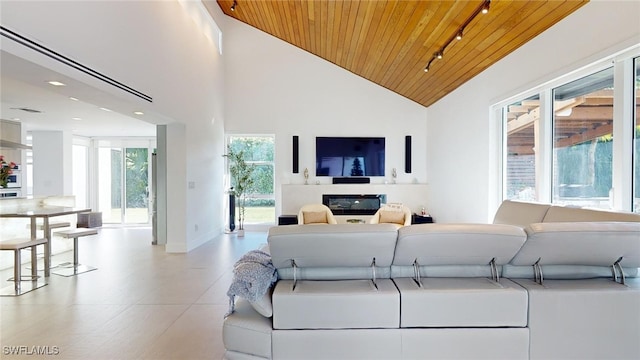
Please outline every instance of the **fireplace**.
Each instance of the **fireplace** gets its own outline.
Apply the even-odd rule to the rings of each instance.
[[[371,215],[375,214],[382,204],[386,203],[386,194],[377,194],[373,195],[361,194],[322,194],[322,203],[331,209],[334,215]]]

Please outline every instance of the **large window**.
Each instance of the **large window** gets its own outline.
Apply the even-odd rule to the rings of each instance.
[[[246,202],[245,224],[270,224],[275,223],[275,206],[274,183],[274,136],[246,136],[236,135],[229,137],[229,145],[236,151],[244,150],[247,162],[254,167],[254,187],[248,191],[248,198]],[[239,212],[238,207],[235,212]]]
[[[551,81],[517,97],[505,101],[493,110],[502,112],[503,136],[502,168],[503,172],[502,198],[577,206],[640,212],[640,89],[640,50],[636,48],[601,61],[567,76]]]
[[[603,208],[612,208],[610,201],[610,192],[612,188],[613,120],[613,68],[609,68],[553,89],[553,107],[554,111],[553,122],[553,202],[558,204],[584,206]]]

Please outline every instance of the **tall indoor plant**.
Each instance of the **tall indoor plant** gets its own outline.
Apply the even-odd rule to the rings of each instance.
[[[254,183],[253,173],[255,165],[246,163],[244,150],[235,150],[229,145],[227,146],[227,154],[223,155],[229,159],[229,172],[231,176],[232,193],[235,195],[236,201],[238,208],[238,230],[239,234],[243,234],[244,230],[244,225],[247,195],[252,191]]]

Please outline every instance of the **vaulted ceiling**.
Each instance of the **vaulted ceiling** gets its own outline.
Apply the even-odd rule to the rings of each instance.
[[[429,106],[585,4],[589,0],[547,1],[470,0],[465,1],[368,0],[216,0],[225,14],[305,50],[416,102],[425,106]],[[487,15],[478,11],[487,3],[491,6]],[[443,59],[434,58],[434,53],[442,51]],[[456,36],[463,29],[462,39],[457,41]],[[423,71],[430,62],[429,72]]]

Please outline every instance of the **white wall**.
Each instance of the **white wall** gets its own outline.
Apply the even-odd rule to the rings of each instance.
[[[315,136],[386,136],[386,178],[372,178],[372,182],[379,183],[390,181],[392,168],[397,168],[399,183],[426,182],[427,177],[426,108],[300,49],[238,21],[229,20],[225,27],[225,58],[226,94],[225,105],[226,129],[228,133],[275,134],[276,166],[275,170],[277,215],[281,214],[279,205],[281,184],[304,184],[303,170],[309,168],[311,184],[318,181],[324,184],[330,183],[331,178],[315,178]],[[404,174],[404,140],[406,135],[412,135],[413,170],[411,174]],[[300,153],[300,174],[292,174],[292,135],[299,135]]]
[[[72,176],[64,176],[72,171],[72,138],[70,132],[56,131],[34,131],[32,134],[33,147],[32,145],[33,155],[33,196],[43,196],[72,195],[73,189]]]
[[[428,180],[430,185],[429,208],[435,218],[440,222],[486,222],[492,220],[497,203],[496,196],[500,185],[499,170],[499,122],[490,116],[489,109],[493,104],[592,63],[602,58],[640,42],[640,1],[601,1],[597,0],[590,2],[548,30],[520,48],[433,105],[428,110],[428,126],[427,149],[429,154],[438,154],[430,157],[427,163]]]
[[[224,116],[223,107],[224,100],[223,89],[224,79],[222,58],[215,47],[177,1],[2,1],[2,25],[31,38],[52,49],[153,97],[154,102],[150,104],[71,69],[60,65],[32,51],[23,49],[10,49],[10,41],[3,39],[3,48],[36,63],[47,66],[129,102],[138,103],[151,113],[158,115],[144,119],[157,124],[175,123],[184,124],[184,130],[179,126],[168,128],[170,133],[174,128],[178,133],[168,136],[178,140],[169,144],[167,151],[172,153],[167,179],[168,203],[176,208],[168,219],[167,229],[172,229],[168,235],[167,250],[180,252],[191,250],[223,231],[222,216],[223,191],[221,170],[222,166]],[[194,189],[187,189],[190,182],[194,184]]]

